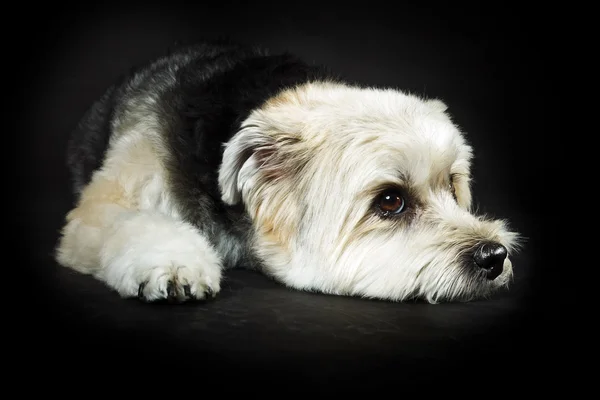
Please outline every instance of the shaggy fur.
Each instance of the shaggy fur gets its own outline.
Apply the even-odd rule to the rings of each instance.
[[[90,109],[74,131],[67,152],[77,203],[67,216],[56,254],[59,264],[96,277],[125,297],[137,297],[147,301],[204,299],[218,294],[224,268],[253,267],[295,289],[394,300],[419,297],[431,302],[465,300],[487,296],[508,283],[513,273],[509,256],[516,248],[517,235],[507,230],[504,222],[484,219],[471,213],[470,166],[472,151],[440,100],[419,98],[396,90],[361,87],[340,81],[322,67],[309,65],[290,54],[269,55],[265,50],[224,43],[182,47],[134,71],[112,86]]]

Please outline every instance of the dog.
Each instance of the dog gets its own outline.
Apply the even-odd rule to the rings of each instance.
[[[426,98],[391,88],[375,88],[345,81],[324,66],[310,64],[287,52],[274,54],[262,48],[228,42],[208,42],[177,47],[123,75],[88,110],[73,131],[66,147],[75,203],[65,218],[55,250],[58,264],[97,279],[124,298],[181,303],[213,299],[219,294],[225,270],[238,267],[254,269],[294,290],[399,302],[418,298],[430,303],[470,301],[488,297],[513,281],[512,255],[519,246],[519,234],[510,230],[507,222],[472,213],[471,175],[472,149],[441,98]]]

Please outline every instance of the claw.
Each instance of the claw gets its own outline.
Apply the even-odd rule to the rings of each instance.
[[[211,287],[207,287],[205,290],[205,297],[206,299],[210,298],[214,298],[215,295],[213,289]]]
[[[138,290],[137,297],[142,300],[145,299],[143,292],[144,289],[146,285],[146,282],[142,282],[139,286]]]
[[[191,290],[190,285],[185,285],[183,286],[184,290],[185,297],[192,298]]]

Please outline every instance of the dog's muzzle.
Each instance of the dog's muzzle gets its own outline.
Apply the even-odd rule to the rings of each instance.
[[[487,242],[480,245],[473,254],[473,259],[477,267],[486,271],[486,276],[488,280],[493,280],[499,276],[502,273],[504,262],[507,256],[507,250],[502,244],[491,242]]]

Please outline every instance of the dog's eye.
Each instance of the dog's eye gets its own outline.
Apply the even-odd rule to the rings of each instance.
[[[399,214],[404,210],[405,206],[405,201],[402,195],[396,191],[391,190],[383,193],[380,197],[378,203],[380,209],[385,215],[394,214]]]

